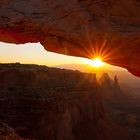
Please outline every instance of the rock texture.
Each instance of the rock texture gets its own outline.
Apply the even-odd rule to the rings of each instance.
[[[23,1],[15,0],[0,0],[0,41],[19,44],[19,43],[36,42],[40,42],[44,47],[47,50],[63,54],[92,58],[99,55],[107,62],[111,64],[123,67],[127,69],[132,73],[140,77],[140,60],[139,58],[140,50],[140,0],[118,0],[117,1],[111,0],[48,0],[21,0]]]
[[[131,140],[130,136],[124,129],[107,119],[105,113],[101,100],[99,87],[96,80],[96,76],[93,74],[86,74],[75,71],[63,70],[52,68],[44,67],[33,65],[24,65],[16,64],[12,65],[10,64],[8,65],[0,65],[0,121],[4,122],[13,127],[18,135],[27,139],[32,140],[73,140],[119,140]]]
[[[6,124],[1,122],[0,123],[0,140],[25,140],[21,138],[15,133],[14,129],[13,129]]]

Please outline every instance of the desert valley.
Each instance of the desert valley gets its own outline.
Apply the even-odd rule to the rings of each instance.
[[[0,0],[0,140],[140,140],[140,0]]]

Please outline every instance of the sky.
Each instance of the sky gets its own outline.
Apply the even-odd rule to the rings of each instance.
[[[80,58],[67,56],[54,53],[46,51],[40,43],[30,43],[17,45],[13,44],[11,44],[0,42],[0,63],[13,63],[17,62],[31,64],[37,64],[42,65],[53,66],[65,64],[69,64],[74,62],[75,63],[82,63],[84,59]]]
[[[139,87],[140,82],[140,78],[136,77],[129,73],[126,69],[115,66],[110,65],[105,63],[105,64],[98,68],[89,65],[91,62],[91,60],[84,58],[68,56],[54,53],[46,51],[40,43],[29,43],[17,45],[0,42],[0,63],[14,63],[18,62],[22,64],[33,64],[44,65],[54,67],[64,68],[68,69],[79,70],[83,72],[96,72],[96,75],[102,75],[102,73],[106,72],[113,76],[114,78],[114,75],[117,75],[121,81],[128,82],[126,83],[130,82],[129,86],[130,85],[133,83]]]
[[[54,53],[46,51],[40,43],[29,43],[17,45],[13,44],[11,44],[0,42],[0,63],[13,63],[17,62],[29,64],[35,64],[51,66],[67,65],[70,64],[89,64],[91,61],[89,59],[77,57],[68,56]],[[117,67],[106,64],[100,68],[103,68],[101,69],[107,68],[115,70],[124,70],[124,69]],[[94,67],[93,68],[94,70]]]

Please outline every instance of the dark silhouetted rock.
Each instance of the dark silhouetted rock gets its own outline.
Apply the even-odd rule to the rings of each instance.
[[[0,65],[0,120],[6,123],[14,128],[16,133],[20,136],[24,138],[39,140],[94,140],[131,140],[130,136],[125,129],[113,123],[106,117],[102,102],[98,83],[97,83],[95,74],[86,74],[76,71],[65,70],[34,65],[6,64],[8,65]]]
[[[99,81],[100,82],[102,97],[105,107],[106,106],[110,108],[120,108],[118,109],[125,107],[127,107],[128,101],[128,100],[131,96],[128,98],[129,95],[122,90],[121,89],[118,82],[117,76],[114,77],[114,80],[111,79],[107,73],[104,73],[101,77]]]
[[[25,140],[21,138],[15,133],[15,132],[13,128],[9,127],[7,124],[0,122],[0,140]]]
[[[112,81],[108,74],[109,73],[103,73],[103,74],[100,79],[99,81],[101,84],[102,85],[106,86],[104,85],[108,86],[111,86],[112,85]]]
[[[131,85],[129,86],[131,87],[127,87],[127,91],[125,88],[122,87],[126,84],[122,85],[120,80],[120,84],[119,84],[117,76],[115,76],[113,80],[110,78],[108,74],[103,74],[100,80],[100,88],[102,95],[103,104],[109,118],[114,122],[126,128],[133,137],[134,140],[140,140],[140,126],[140,111],[139,95],[135,94],[136,93],[131,91],[133,91]]]
[[[114,85],[116,88],[120,88],[117,76],[115,76],[114,79]]]

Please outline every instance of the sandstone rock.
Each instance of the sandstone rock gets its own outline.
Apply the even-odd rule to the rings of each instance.
[[[63,1],[59,0],[30,0],[26,1],[10,0],[0,0],[0,41],[19,44],[23,43],[32,42],[39,42],[43,45],[46,50],[68,55],[79,56],[90,58],[92,58],[99,55],[103,58],[105,62],[115,65],[123,67],[127,69],[132,73],[140,77],[140,60],[139,58],[140,52],[140,0],[120,0],[119,1],[109,0],[104,1],[102,0],[67,0]]]

